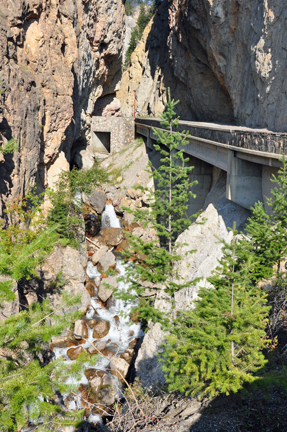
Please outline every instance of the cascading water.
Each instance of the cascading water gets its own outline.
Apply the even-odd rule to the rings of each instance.
[[[114,208],[112,204],[106,204],[105,209],[102,215],[101,222],[101,229],[103,229],[107,227],[117,228],[121,228],[119,219],[117,217]]]
[[[108,309],[103,307],[97,296],[91,298],[91,303],[86,313],[85,319],[87,322],[92,319],[99,321],[105,321],[109,323],[109,331],[104,337],[100,338],[100,343],[105,342],[107,351],[109,350],[119,356],[125,352],[131,342],[143,335],[140,324],[130,324],[129,315],[135,304],[130,301],[124,301],[120,299],[115,299],[112,306]],[[102,216],[102,229],[106,227],[120,228],[120,222],[116,215],[114,208],[111,204],[107,204]],[[110,374],[110,358],[102,355],[94,366],[86,365],[89,369],[94,368],[95,372],[100,370]],[[99,284],[102,277],[96,266],[90,261],[88,261],[86,272],[91,281],[97,280]],[[93,329],[88,327],[88,336],[84,343],[77,345],[84,349],[88,349],[93,346],[97,345],[99,339],[93,337]],[[79,409],[83,407],[80,396],[74,396],[68,406],[70,410]],[[56,358],[63,357],[68,362],[72,362],[67,354],[68,348],[56,348],[55,346],[54,351]],[[85,374],[78,381],[72,377],[68,379],[67,383],[88,386],[89,382]],[[116,262],[116,268],[120,276],[124,276],[128,265],[117,259]],[[86,421],[93,423],[101,423],[101,417],[97,414],[91,413]],[[117,291],[122,293],[128,290],[129,285],[119,280]],[[120,384],[117,378],[113,375],[114,389],[120,398]]]

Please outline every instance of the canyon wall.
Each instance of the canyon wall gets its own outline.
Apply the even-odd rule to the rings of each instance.
[[[127,115],[131,115],[133,107],[133,90],[137,89],[137,104],[140,115],[154,115],[165,108],[163,104],[167,97],[167,88],[170,87],[172,97],[180,100],[177,110],[182,119],[236,124],[252,127],[268,128],[277,131],[287,131],[286,108],[287,79],[285,73],[287,62],[287,10],[281,0],[249,0],[164,0],[161,6],[146,30],[140,43],[131,57],[131,65],[123,74],[121,88],[117,95],[122,103],[122,111]]]
[[[0,137],[3,142],[13,137],[17,139],[18,149],[13,155],[5,155],[5,161],[0,164],[0,213],[7,197],[25,193],[29,185],[37,184],[37,190],[40,192],[53,185],[61,169],[69,169],[72,156],[78,148],[85,146],[88,138],[92,112],[97,98],[114,92],[121,77],[122,49],[125,33],[125,19],[123,0],[12,0],[0,0],[0,83],[2,90],[0,97]]]

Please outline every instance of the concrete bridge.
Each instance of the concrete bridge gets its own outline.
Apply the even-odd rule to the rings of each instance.
[[[210,182],[212,182],[211,167],[215,167],[226,172],[226,197],[236,203],[248,209],[258,201],[265,201],[270,195],[270,191],[274,185],[271,181],[272,175],[277,173],[278,169],[281,165],[280,160],[282,153],[287,154],[287,133],[277,133],[263,129],[252,129],[244,127],[231,126],[208,123],[185,121],[180,121],[178,131],[189,130],[188,143],[183,149],[186,154],[190,156],[191,164],[195,166],[194,175],[199,182],[198,188],[205,197],[210,189]],[[153,144],[157,139],[153,132],[154,127],[161,129],[160,120],[147,118],[135,118],[136,133],[144,137],[148,148],[153,149]],[[202,200],[196,206],[200,208]]]

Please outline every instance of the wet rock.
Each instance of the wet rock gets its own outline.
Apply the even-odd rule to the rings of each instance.
[[[121,380],[126,377],[129,367],[129,365],[125,359],[117,357],[113,357],[111,360],[110,365],[111,373],[116,376]]]
[[[73,348],[69,349],[67,352],[68,358],[69,356],[70,360],[76,360],[83,351],[83,347],[79,346],[81,347]]]
[[[110,276],[104,279],[103,279],[99,287],[98,292],[98,296],[101,301],[105,302],[110,298],[113,293],[113,289],[112,288],[117,288],[118,285],[116,276]],[[108,288],[104,285],[106,284],[111,287],[111,288]]]
[[[68,333],[68,334],[64,336],[52,337],[51,342],[49,346],[52,351],[54,347],[61,348],[71,347],[72,346],[77,345],[77,342],[71,333]]]
[[[90,297],[95,297],[97,292],[97,289],[95,281],[89,281],[86,285],[86,289],[90,295]]]
[[[96,319],[92,319],[88,321],[88,326],[92,329],[95,327],[98,321]]]
[[[115,262],[116,262],[114,254],[111,252],[107,252],[101,257],[99,261],[100,269],[104,272],[108,270],[110,268],[115,266]]]
[[[91,259],[94,266],[95,265],[100,261],[100,260],[108,251],[108,247],[106,246],[101,246],[93,255]]]
[[[99,353],[99,351],[101,352],[106,349],[106,341],[102,341],[97,343],[98,342],[94,341],[93,345],[89,347],[88,352],[93,355]]]
[[[127,363],[130,363],[132,359],[134,350],[128,349],[125,352],[119,356],[124,359]]]
[[[100,221],[99,217],[93,213],[90,212],[84,216],[85,222],[85,230],[87,234],[88,235],[92,237],[96,236],[99,233],[101,224]]]
[[[101,352],[106,358],[110,359],[114,356],[114,352],[113,352],[107,348],[101,351]]]
[[[114,307],[116,303],[116,300],[112,294],[111,298],[110,296],[106,303],[106,308],[109,309],[112,307]]]
[[[108,322],[103,320],[101,321],[99,321],[94,328],[93,333],[93,337],[97,339],[99,339],[107,335],[109,331],[110,326]]]
[[[97,214],[101,214],[103,211],[105,207],[106,201],[106,194],[102,191],[99,189],[95,189],[89,194],[82,193],[82,198],[83,202],[89,206],[90,206],[95,210]]]
[[[83,320],[77,320],[75,323],[74,332],[76,340],[77,339],[84,339],[88,338],[88,328],[86,322]]]
[[[100,234],[102,238],[108,246],[116,246],[120,244],[120,243],[123,239],[123,234],[121,228],[117,228],[107,227],[100,231]]]
[[[87,379],[90,380],[96,373],[96,369],[94,368],[90,368],[86,369],[84,373]]]
[[[132,340],[129,344],[128,347],[133,349],[135,346],[137,342],[137,339]]]

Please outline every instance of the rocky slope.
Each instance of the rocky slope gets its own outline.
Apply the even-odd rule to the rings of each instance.
[[[88,136],[88,128],[95,103],[100,96],[114,92],[121,75],[121,56],[125,30],[124,21],[124,6],[121,0],[82,0],[16,0],[12,2],[8,0],[0,0],[0,78],[3,91],[0,97],[0,130],[2,140],[17,138],[19,149],[13,156],[6,155],[5,162],[0,164],[0,210],[7,196],[25,192],[29,184],[37,184],[38,192],[42,191],[48,186],[52,186],[60,169],[69,169],[72,157],[80,146],[84,146]]]
[[[139,115],[155,114],[163,109],[163,103],[166,99],[167,87],[171,88],[172,97],[179,99],[178,112],[183,119],[232,123],[253,127],[265,127],[278,131],[287,131],[285,110],[286,102],[286,81],[285,72],[287,57],[285,44],[287,31],[286,22],[286,9],[280,0],[268,1],[252,0],[248,2],[241,0],[165,0],[146,30],[140,43],[131,58],[131,66],[124,72],[118,97],[122,102],[124,113],[131,115],[133,105],[132,90],[137,89]]]

